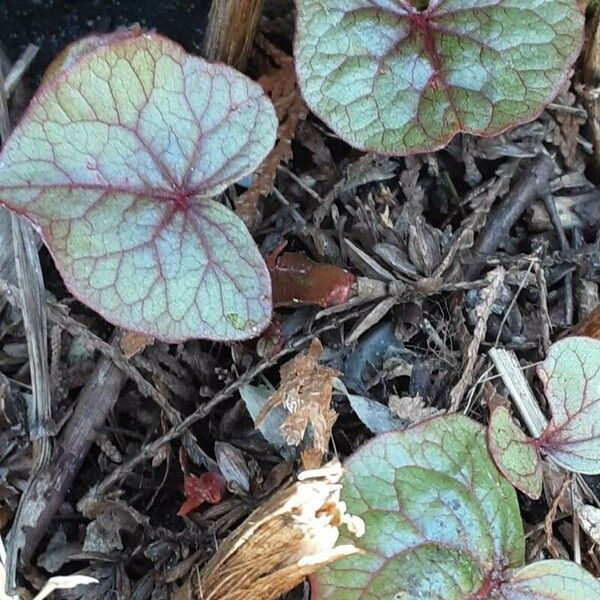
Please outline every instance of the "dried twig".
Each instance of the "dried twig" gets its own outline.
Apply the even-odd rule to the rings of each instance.
[[[559,215],[553,195],[547,190],[542,196],[543,201],[558,240],[559,246],[562,251],[567,251],[571,248]],[[564,317],[566,326],[570,326],[573,322],[573,275],[571,271],[567,271],[564,276]]]
[[[521,367],[514,352],[503,349],[494,348],[489,351],[489,355],[502,379],[531,435],[535,438],[539,438],[547,425],[547,421],[539,406],[535,397],[532,392],[530,387],[522,372]]]
[[[7,74],[4,81],[4,89],[5,97],[9,98],[15,90],[20,81],[36,56],[39,49],[39,47],[29,43],[28,45]]]
[[[537,262],[532,260],[525,274],[522,278],[516,291],[512,298],[510,303],[504,312],[503,318],[500,323],[494,344],[496,346],[499,344],[503,329],[516,303],[521,292],[524,288],[528,280],[528,278]]]
[[[550,339],[551,331],[551,322],[548,309],[548,293],[544,269],[537,261],[534,265],[534,270],[537,280],[537,284],[539,296],[539,301],[541,316],[541,330],[540,335],[542,348],[544,355],[548,352],[551,343]]]
[[[498,291],[503,283],[507,271],[500,267],[493,271],[489,275],[490,285],[482,291],[482,298],[476,308],[477,321],[471,342],[469,344],[467,351],[467,359],[461,377],[450,393],[450,405],[449,412],[452,413],[457,411],[466,390],[471,383],[473,378],[473,373],[478,354],[480,343],[484,340],[487,329],[487,325]]]
[[[263,0],[213,0],[205,36],[204,52],[207,59],[232,65],[240,70],[245,70],[250,54],[256,30],[262,12]]]
[[[571,484],[571,476],[565,478],[560,489],[552,502],[549,510],[545,518],[546,545],[553,558],[562,558],[553,541],[553,523],[554,521],[561,502]]]
[[[47,468],[50,460],[51,450],[49,426],[51,421],[51,402],[49,366],[48,367],[47,322],[44,281],[38,254],[38,247],[34,232],[30,224],[11,212],[11,225],[17,277],[20,286],[22,303],[21,307],[26,336],[33,393],[33,402],[29,416],[33,456],[33,463],[30,477],[24,494],[22,495],[8,540],[7,577],[7,585],[10,590],[16,587],[17,556],[26,543],[25,529],[29,522],[29,513],[32,508],[29,501],[39,477]],[[0,136],[4,144],[7,140],[11,127],[9,118],[7,88],[3,73],[0,68]],[[15,74],[13,88],[18,79]]]
[[[41,540],[80,468],[95,438],[95,432],[102,427],[110,410],[114,407],[125,379],[123,372],[117,368],[111,360],[104,357],[99,360],[90,379],[79,395],[74,413],[62,433],[52,455],[52,459],[44,470],[37,474],[21,499],[21,506],[25,507],[22,512],[18,531],[15,524],[10,536],[19,534],[22,538],[21,553],[21,563],[28,563],[34,551]],[[9,559],[16,569],[16,552]]]
[[[527,165],[518,181],[509,195],[490,215],[485,226],[479,234],[474,247],[473,255],[477,261],[484,259],[489,255],[494,253],[503,240],[507,237],[510,229],[535,198],[544,193],[547,189],[555,167],[553,159],[547,155],[542,154]],[[467,279],[474,279],[481,273],[483,265],[477,262],[469,267],[466,271]]]
[[[120,465],[88,494],[100,496],[106,493],[112,486],[129,473],[138,465],[155,455],[164,445],[181,436],[194,424],[203,419],[217,406],[232,396],[242,386],[250,382],[261,373],[277,363],[286,356],[302,348],[313,339],[328,330],[339,329],[344,322],[357,317],[360,312],[356,310],[334,319],[329,319],[327,324],[307,334],[290,341],[285,348],[273,356],[265,358],[240,376],[236,380],[214,395],[211,400],[200,406],[180,423],[172,426],[170,430],[160,437],[144,446],[137,455]]]

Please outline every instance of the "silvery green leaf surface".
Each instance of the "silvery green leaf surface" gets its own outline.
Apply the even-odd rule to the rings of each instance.
[[[538,366],[537,372],[543,384],[552,416],[550,423],[538,441],[541,448],[547,453],[561,466],[572,471],[588,474],[600,474],[600,340],[584,337],[569,337],[552,345],[545,361]]]
[[[488,448],[498,468],[513,485],[533,499],[539,498],[541,494],[543,477],[541,459],[537,449],[530,438],[524,433],[514,421],[509,410],[503,406],[498,406],[492,412],[487,431]]]
[[[111,323],[170,342],[194,338],[232,340],[252,338],[268,325],[271,313],[270,277],[261,255],[246,227],[229,209],[213,199],[230,184],[253,171],[274,145],[277,123],[274,108],[259,85],[228,66],[210,64],[185,52],[179,45],[159,35],[137,32],[111,37],[108,44],[95,40],[90,50],[41,86],[0,155],[0,202],[31,220],[39,231],[71,293]]]
[[[338,561],[318,572],[311,581],[312,598],[320,600],[389,600],[396,597],[405,600],[463,600],[480,597],[498,583],[497,578],[506,566],[519,567],[524,561],[523,530],[515,491],[497,470],[486,449],[484,428],[460,414],[432,418],[407,429],[378,436],[361,448],[346,462],[342,493],[350,514],[362,517],[367,530],[362,538],[344,537],[339,543],[352,542],[364,552]]]
[[[506,583],[502,585],[497,596],[498,600],[590,600],[594,598],[600,598],[600,581],[576,563],[564,560],[545,560],[530,564],[514,571]]]
[[[582,46],[583,16],[575,0],[431,0],[427,2],[404,0],[295,0],[298,14],[295,53],[298,80],[309,107],[343,139],[357,148],[398,155],[429,151],[442,147],[459,131],[489,136],[497,134],[511,126],[534,119],[561,88]]]

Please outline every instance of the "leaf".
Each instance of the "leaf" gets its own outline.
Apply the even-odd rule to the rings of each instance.
[[[209,472],[206,472],[199,476],[192,474],[187,475],[184,480],[184,491],[186,498],[185,502],[178,511],[178,516],[185,516],[206,502],[212,504],[218,504],[222,499],[226,489],[226,481],[221,475]]]
[[[276,449],[287,460],[292,460],[292,455],[284,437],[283,436],[280,429],[287,415],[287,411],[281,406],[271,408],[262,419],[263,410],[271,394],[270,390],[265,386],[254,386],[247,384],[240,387],[240,395],[255,425],[267,442]],[[261,420],[258,424],[257,420],[259,415],[261,415]]]
[[[407,154],[434,150],[444,146],[458,131],[490,136],[535,118],[563,85],[582,45],[583,15],[574,0],[431,0],[427,3],[407,0],[296,0],[298,14],[295,53],[298,80],[309,108],[352,146],[389,154]]]
[[[393,414],[399,418],[407,421],[410,423],[417,423],[424,420],[443,413],[443,411],[434,407],[426,405],[422,397],[418,395],[414,396],[408,396],[400,397],[396,395],[391,395],[388,401],[388,404]]]
[[[341,497],[350,513],[365,520],[366,534],[354,542],[364,553],[343,559],[318,572],[313,581],[312,598],[322,600],[388,600],[395,598],[406,600],[427,599],[461,600],[486,598],[506,566],[517,567],[524,562],[523,530],[516,495],[509,483],[500,476],[485,447],[484,430],[480,425],[460,414],[429,419],[401,432],[380,435],[357,451],[346,463]]]
[[[356,279],[354,275],[344,269],[334,265],[317,263],[301,253],[280,253],[285,246],[285,242],[267,258],[267,263],[271,276],[274,307],[306,305],[318,305],[324,308],[344,303],[352,295],[352,287]]]
[[[295,136],[297,128],[300,122],[306,119],[308,110],[299,91],[292,57],[279,49],[265,38],[259,37],[257,42],[267,54],[271,62],[275,63],[274,67],[260,77],[259,82],[274,104],[279,123],[277,134],[277,141],[273,149],[261,165],[259,174],[246,191],[239,198],[237,203],[236,212],[250,228],[259,224],[260,218],[258,203],[260,197],[271,192],[277,171],[280,164],[291,159],[293,155],[291,143]]]
[[[119,345],[123,353],[126,358],[131,358],[144,350],[149,345],[153,343],[153,338],[136,332],[126,331],[119,343]]]
[[[259,86],[229,67],[206,63],[160,35],[131,32],[114,43],[92,45],[93,49],[41,88],[0,155],[0,202],[34,222],[72,294],[114,324],[170,342],[194,338],[234,340],[256,336],[268,323],[271,315],[270,282],[265,263],[244,224],[226,207],[212,199],[234,181],[254,170],[273,145],[277,123],[272,105]]]
[[[248,465],[241,450],[231,444],[224,442],[215,442],[215,457],[220,471],[227,483],[230,490],[234,490],[249,493],[252,485],[252,479]]]
[[[373,433],[378,434],[405,429],[409,423],[406,419],[400,418],[387,406],[371,398],[355,394],[350,393],[342,381],[336,378],[334,381],[334,387],[346,396],[352,409],[356,414],[362,423]]]
[[[533,499],[537,499],[541,496],[543,477],[541,459],[536,448],[525,434],[514,421],[510,412],[505,406],[500,405],[495,408],[491,414],[490,420],[487,431],[488,448],[497,466],[504,476],[517,488]]]
[[[304,439],[307,428],[310,423],[312,438],[311,447],[304,449],[302,453],[304,467],[308,469],[319,468],[321,460],[327,451],[333,425],[338,415],[330,406],[332,393],[332,381],[339,374],[334,370],[319,364],[318,360],[322,350],[322,344],[315,338],[312,342],[308,352],[299,354],[280,367],[281,382],[279,387],[268,399],[255,420],[258,427],[271,410],[281,406],[287,411],[287,415],[280,428],[282,434],[289,446],[298,446]]]
[[[543,384],[552,415],[550,423],[538,441],[539,447],[547,453],[561,466],[569,470],[586,474],[600,474],[600,340],[584,337],[569,337],[552,345],[546,359],[536,370]]]
[[[588,572],[574,562],[561,560],[544,560],[526,566],[515,571],[509,581],[500,588],[499,600],[589,600],[600,597],[600,582]]]
[[[594,506],[586,504],[580,504],[577,508],[577,514],[579,522],[582,528],[596,545],[600,544],[600,509]]]

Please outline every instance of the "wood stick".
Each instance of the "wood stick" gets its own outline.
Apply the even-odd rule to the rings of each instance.
[[[536,438],[540,437],[547,425],[547,421],[538,404],[524,375],[514,352],[503,349],[494,348],[489,350],[489,355],[502,379],[528,429],[530,435]]]
[[[37,479],[48,467],[52,452],[49,427],[51,420],[51,400],[47,337],[48,333],[44,281],[38,251],[38,240],[32,226],[22,218],[11,212],[10,217],[13,250],[16,268],[16,275],[20,288],[22,316],[26,336],[33,397],[33,401],[28,415],[33,464],[26,490],[20,500],[9,539],[7,551],[7,583],[9,588],[14,588],[16,584],[17,557],[23,546],[27,518],[24,500],[34,488]],[[0,137],[4,145],[11,131],[11,126],[4,74],[0,67]],[[19,80],[15,74],[15,85]]]
[[[555,168],[555,163],[550,156],[543,154],[527,165],[508,197],[489,215],[486,225],[479,234],[473,250],[473,256],[477,261],[484,261],[486,257],[494,253],[503,240],[507,237],[511,228],[523,213],[536,198],[544,194],[547,189]],[[466,279],[476,279],[483,269],[483,263],[477,262],[466,269]]]
[[[205,37],[204,52],[205,56],[208,60],[226,63],[242,71],[245,70],[251,52],[255,34],[262,12],[263,0],[213,0]]]
[[[67,491],[72,484],[96,436],[96,431],[102,427],[108,414],[116,403],[125,380],[125,374],[109,359],[103,356],[98,362],[88,382],[79,395],[74,412],[60,437],[48,466],[43,472],[39,472],[22,497],[20,502],[21,516],[19,527],[14,524],[9,540],[14,551],[9,555],[9,574],[17,565],[17,548],[21,550],[20,563],[28,563],[62,502]],[[20,543],[16,543],[17,537]]]

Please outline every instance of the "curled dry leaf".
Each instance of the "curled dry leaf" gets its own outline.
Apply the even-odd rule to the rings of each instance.
[[[266,260],[271,277],[273,298],[273,305],[276,307],[306,305],[318,305],[324,308],[344,303],[351,296],[356,277],[346,270],[334,265],[318,263],[301,253],[281,253],[285,245],[285,241]]]
[[[146,346],[150,345],[155,341],[152,337],[133,331],[126,331],[119,343],[121,350],[126,358],[131,358],[144,350]]]
[[[318,360],[323,347],[316,337],[312,342],[308,352],[299,354],[280,368],[281,383],[278,389],[270,396],[255,420],[256,426],[259,426],[270,410],[281,405],[289,412],[280,429],[288,444],[292,446],[298,446],[304,438],[307,426],[311,424],[312,442],[311,447],[302,452],[304,468],[317,468],[327,450],[333,425],[338,414],[330,408],[332,394],[333,378],[340,374],[334,370],[319,364]]]
[[[258,207],[258,201],[261,196],[271,193],[278,166],[292,158],[291,142],[294,138],[299,123],[306,118],[308,110],[298,88],[295,71],[292,58],[263,38],[259,37],[259,43],[277,65],[272,71],[262,76],[259,82],[274,104],[279,123],[276,144],[260,166],[259,171],[250,188],[240,196],[236,210],[236,214],[240,217],[251,230],[258,225],[260,218]]]
[[[359,551],[351,542],[336,546],[339,536],[339,527],[345,525],[348,531],[360,537],[364,532],[364,522],[346,513],[346,504],[340,501],[342,466],[336,461],[318,470],[302,472],[299,481],[277,492],[258,509],[221,544],[217,552],[199,574],[196,569],[178,592],[173,596],[172,600],[275,600],[298,585],[303,579],[325,565]]]
[[[442,414],[442,411],[434,407],[426,406],[423,399],[419,395],[412,397],[410,396],[402,397],[391,395],[388,401],[388,405],[392,413],[398,417],[411,423],[417,423],[434,416]]]
[[[248,465],[241,450],[231,444],[223,442],[215,442],[215,457],[220,470],[227,483],[231,491],[240,491],[245,493],[249,493],[251,488],[252,479]]]

